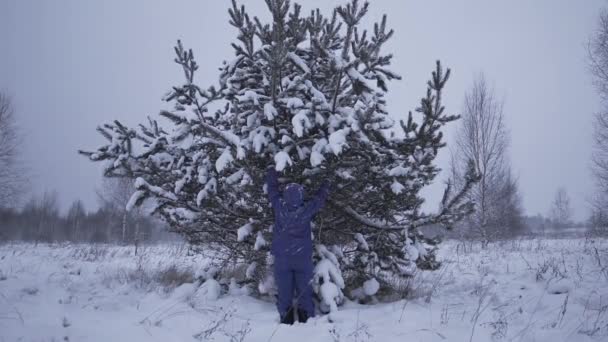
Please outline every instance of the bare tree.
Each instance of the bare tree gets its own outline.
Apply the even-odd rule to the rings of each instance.
[[[497,227],[503,227],[502,235],[505,236],[520,233],[526,228],[524,223],[523,212],[517,179],[513,176],[509,166],[507,165],[508,170],[498,189],[498,195],[495,202],[496,213],[495,211],[495,223]]]
[[[141,238],[140,220],[143,214],[143,207],[135,207],[127,211],[127,205],[132,195],[135,191],[132,179],[126,178],[109,178],[103,177],[101,189],[97,191],[98,197],[102,207],[105,207],[118,214],[120,229],[120,239],[122,243],[128,243],[130,239],[136,244]]]
[[[591,214],[590,222],[595,228],[608,227],[608,111],[604,110],[596,114],[594,118],[593,133],[594,141],[593,147],[591,169],[594,180],[596,192],[592,196],[589,201]]]
[[[49,242],[58,239],[57,231],[59,224],[59,206],[58,195],[56,191],[45,191],[42,197],[33,197],[26,205],[24,211],[29,213],[29,217],[32,237],[36,244],[41,241]]]
[[[588,50],[588,57],[590,68],[596,88],[601,97],[603,104],[602,108],[594,117],[594,141],[591,170],[595,180],[597,192],[593,196],[590,201],[591,207],[591,215],[590,222],[595,228],[604,227],[608,227],[608,192],[608,9],[604,9],[599,13],[598,26],[589,43]]]
[[[594,79],[594,82],[598,91],[604,100],[608,100],[608,9],[604,9],[599,12],[598,25],[589,42],[588,49],[588,55],[590,70]]]
[[[19,145],[20,143],[19,136],[12,105],[9,97],[0,92],[0,207],[6,207],[13,206],[24,192],[23,189],[24,182],[23,171],[18,162]]]
[[[65,228],[64,226],[65,232],[64,237],[69,240],[75,241],[79,241],[84,238],[83,229],[83,224],[86,218],[86,213],[83,202],[79,199],[74,201],[70,207],[67,214]]]
[[[570,202],[570,198],[565,188],[560,187],[557,191],[553,202],[550,211],[549,216],[554,227],[557,228],[562,228],[566,227],[571,224],[572,210]]]
[[[608,234],[608,195],[597,191],[589,201],[590,207],[590,215],[587,223],[591,233],[600,235],[604,235]]]
[[[516,228],[521,228],[521,209],[517,181],[513,176],[508,159],[509,138],[504,119],[503,102],[496,98],[493,90],[488,85],[484,75],[480,74],[475,79],[471,88],[466,92],[465,97],[461,123],[456,137],[455,147],[452,151],[451,168],[452,177],[456,183],[462,183],[462,176],[461,171],[469,160],[473,162],[481,178],[468,195],[476,204],[476,210],[468,219],[466,223],[471,229],[470,233],[481,240],[484,246],[490,241]]]

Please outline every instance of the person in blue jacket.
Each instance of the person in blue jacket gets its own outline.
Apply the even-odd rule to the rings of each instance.
[[[317,212],[322,208],[329,193],[329,181],[324,181],[313,198],[304,202],[304,189],[300,184],[292,183],[286,185],[281,196],[279,192],[278,176],[274,168],[269,168],[266,177],[267,191],[274,213],[275,224],[273,230],[272,253],[274,257],[274,273],[278,291],[277,305],[282,324],[294,324],[294,312],[296,309],[299,322],[305,323],[309,317],[314,317],[314,308],[311,283],[313,274],[312,251],[311,221]],[[294,290],[297,304],[293,308]]]

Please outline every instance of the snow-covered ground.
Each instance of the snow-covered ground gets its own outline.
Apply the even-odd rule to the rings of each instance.
[[[64,245],[0,244],[0,341],[291,341],[549,341],[608,341],[608,240],[571,239],[567,240],[528,240],[494,244],[482,251],[476,246],[465,248],[452,240],[443,244],[440,252],[445,265],[436,272],[421,272],[410,282],[412,299],[367,305],[345,303],[333,324],[324,316],[314,318],[306,324],[280,325],[273,303],[253,298],[237,288],[215,300],[213,286],[195,287],[191,277],[208,263],[204,256],[188,256],[185,246],[167,245],[144,247],[135,257],[133,247]],[[175,288],[172,283],[186,283]]]

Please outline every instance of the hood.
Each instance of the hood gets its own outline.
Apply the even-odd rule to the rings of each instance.
[[[299,184],[295,183],[289,183],[286,187],[283,193],[283,199],[285,203],[288,208],[292,208],[294,209],[300,207],[303,203],[304,195],[304,191],[303,187]]]

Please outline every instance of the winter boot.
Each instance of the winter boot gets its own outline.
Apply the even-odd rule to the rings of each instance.
[[[305,310],[299,309],[297,310],[298,318],[298,322],[302,323],[306,323],[309,317],[307,312]]]
[[[281,316],[281,323],[284,324],[293,325],[294,323],[294,312],[292,307],[291,306],[282,318]]]

